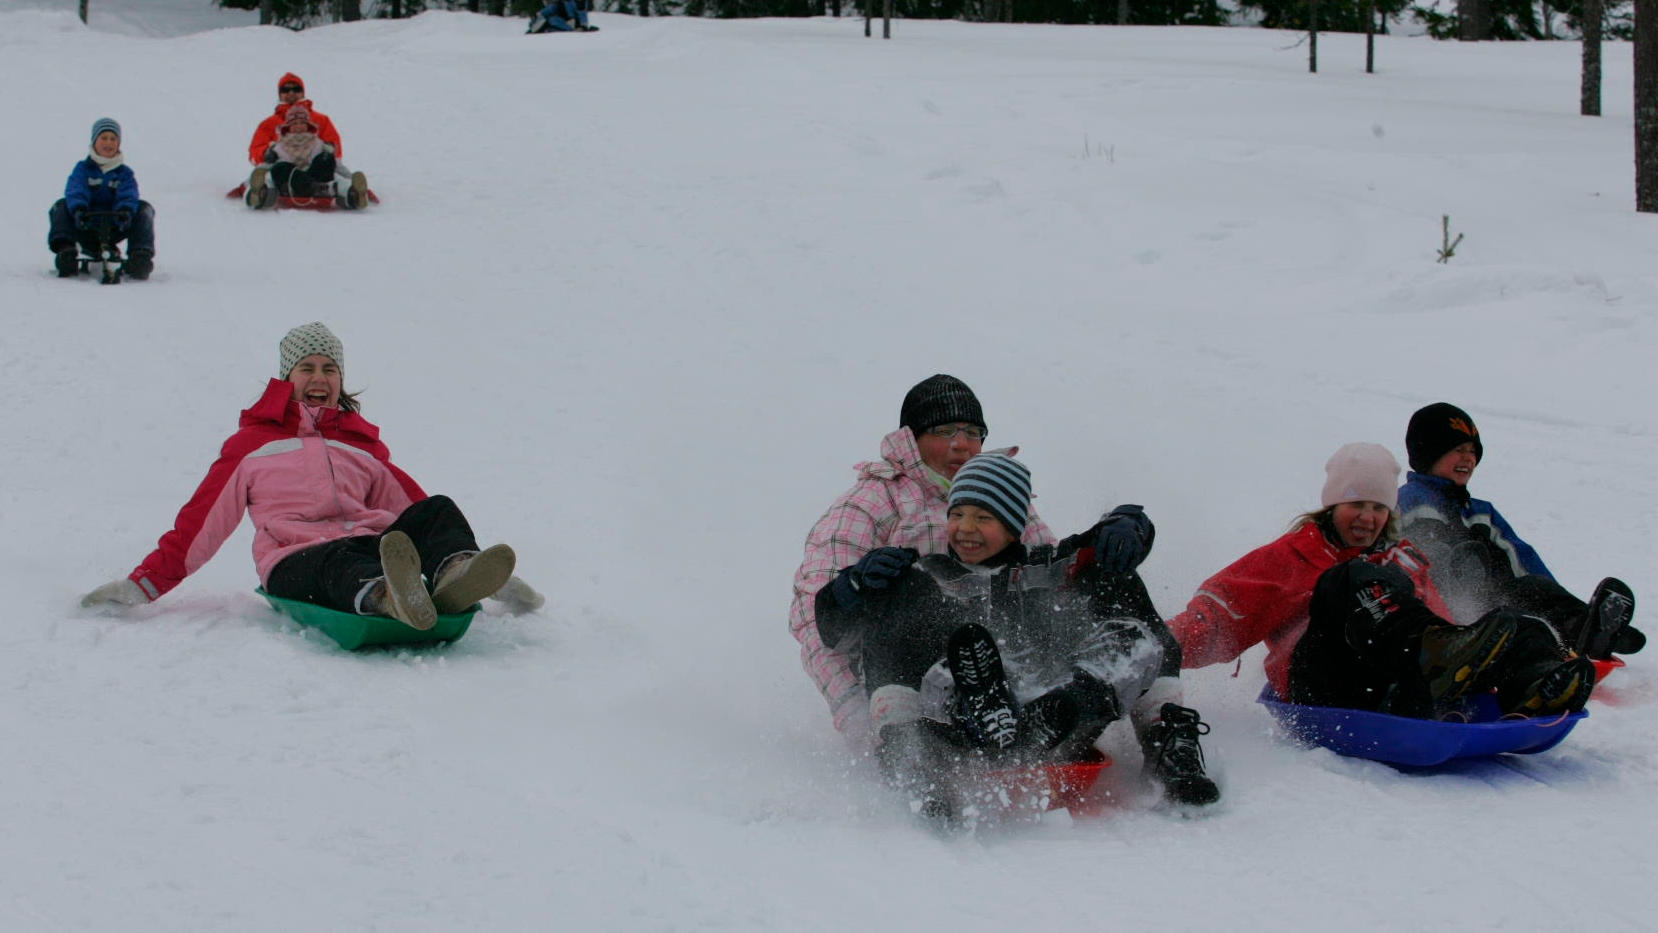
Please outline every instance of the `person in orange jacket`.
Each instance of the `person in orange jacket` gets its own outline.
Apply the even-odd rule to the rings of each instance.
[[[283,75],[278,84],[279,101],[272,114],[260,123],[253,134],[248,153],[249,162],[255,165],[263,163],[267,152],[278,140],[281,128],[286,121],[287,110],[296,103],[303,104],[310,114],[310,121],[315,127],[318,138],[333,147],[334,156],[338,159],[343,159],[343,146],[338,132],[330,118],[316,110],[310,101],[305,98],[305,87],[301,78],[291,72]]]

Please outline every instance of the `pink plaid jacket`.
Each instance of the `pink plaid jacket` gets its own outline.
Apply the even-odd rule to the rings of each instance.
[[[857,741],[867,738],[869,727],[868,706],[856,668],[857,645],[843,645],[837,651],[822,644],[815,621],[815,594],[841,571],[873,549],[885,546],[912,547],[924,555],[946,552],[946,492],[925,467],[911,429],[902,426],[882,439],[881,459],[857,464],[858,482],[834,502],[813,527],[806,538],[804,558],[795,576],[789,624],[791,632],[801,645],[802,664],[830,705],[836,728]],[[1025,544],[1055,543],[1053,532],[1031,511],[1022,539]]]

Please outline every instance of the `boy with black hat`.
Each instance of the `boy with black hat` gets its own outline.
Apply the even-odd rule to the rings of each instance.
[[[921,557],[911,548],[880,547],[840,572],[815,598],[817,626],[823,644],[840,645],[852,636],[862,636],[861,667],[877,737],[877,759],[887,780],[919,797],[924,808],[944,817],[961,812],[959,777],[971,778],[975,763],[1074,761],[1093,755],[1092,745],[1109,723],[1128,715],[1145,749],[1147,769],[1178,803],[1204,805],[1219,799],[1218,787],[1205,775],[1197,737],[1205,730],[1196,712],[1178,705],[1181,652],[1134,570],[1112,571],[1098,545],[1103,526],[1117,520],[1114,513],[1089,530],[1052,545],[1022,545],[1031,496],[1030,471],[1010,456],[990,452],[970,459],[957,473],[948,493],[947,552]]]
[[[1411,415],[1405,442],[1411,468],[1397,498],[1402,532],[1431,560],[1433,580],[1459,623],[1478,618],[1496,607],[1507,607],[1546,619],[1569,647],[1594,659],[1640,651],[1646,636],[1629,624],[1635,600],[1627,585],[1613,577],[1601,581],[1588,605],[1561,587],[1534,548],[1521,539],[1491,502],[1471,497],[1467,487],[1484,453],[1483,440],[1471,416],[1457,406],[1442,402],[1425,406]]]

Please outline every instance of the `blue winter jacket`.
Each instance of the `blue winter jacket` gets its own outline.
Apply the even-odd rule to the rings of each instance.
[[[1539,575],[1554,579],[1538,553],[1516,533],[1491,502],[1471,497],[1466,488],[1446,479],[1410,470],[1406,482],[1399,490],[1398,507],[1403,534],[1426,551],[1430,561],[1442,560],[1433,553],[1433,541],[1439,536],[1426,532],[1421,522],[1443,522],[1453,534],[1490,542],[1490,552],[1501,555],[1516,578],[1529,575]],[[1418,524],[1419,530],[1412,530],[1412,524]]]
[[[136,215],[140,205],[139,189],[133,171],[123,163],[105,172],[90,156],[77,163],[66,182],[64,198],[71,213],[78,210],[99,211],[112,211],[125,210]]]

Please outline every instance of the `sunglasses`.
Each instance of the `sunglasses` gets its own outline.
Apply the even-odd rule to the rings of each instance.
[[[286,85],[279,88],[281,93],[304,93],[304,89],[303,86],[295,85]]]

